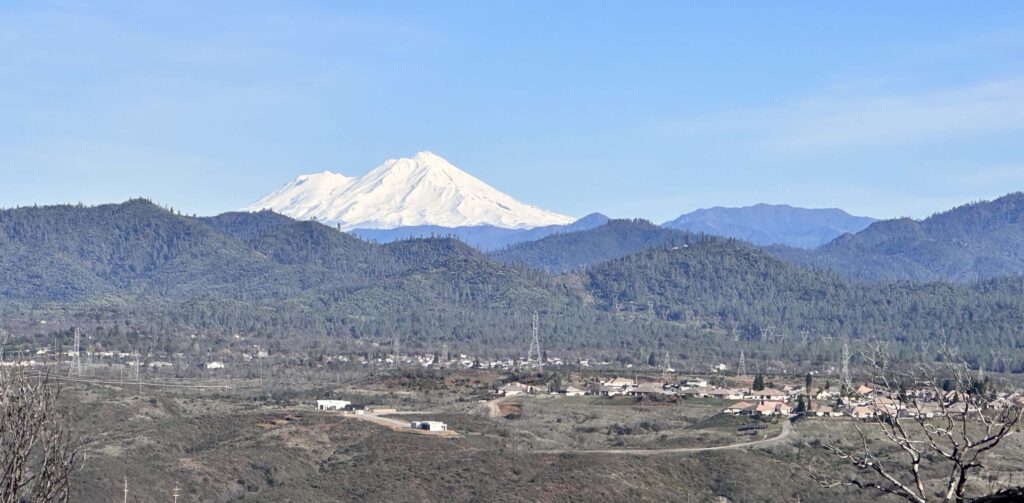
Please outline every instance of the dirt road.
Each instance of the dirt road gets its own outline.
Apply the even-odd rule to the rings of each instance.
[[[582,450],[569,449],[537,450],[523,451],[534,454],[592,454],[638,456],[648,456],[679,453],[689,453],[759,447],[774,445],[783,441],[790,435],[792,426],[788,419],[783,425],[782,432],[775,437],[749,442],[721,446],[651,449],[604,449]]]

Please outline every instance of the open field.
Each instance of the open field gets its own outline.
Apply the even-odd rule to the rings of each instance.
[[[519,405],[519,412],[509,416],[506,422],[507,426],[516,430],[526,448],[546,450],[567,449],[658,449],[720,446],[776,436],[781,430],[780,421],[768,422],[769,428],[758,431],[757,438],[737,436],[737,427],[752,421],[748,418],[720,414],[724,403],[719,401],[698,399],[681,401],[677,403],[649,401],[631,397],[598,397],[592,396],[570,397],[554,395],[537,395],[509,401]]]
[[[546,395],[506,398],[499,403],[513,415],[490,417],[488,405],[477,398],[491,374],[456,372],[413,379],[395,374],[355,375],[324,384],[316,375],[279,382],[273,391],[262,390],[256,380],[235,380],[228,389],[142,387],[114,384],[68,382],[62,399],[89,455],[75,482],[73,502],[108,502],[122,499],[123,477],[129,479],[129,501],[168,501],[176,483],[181,489],[182,501],[559,501],[582,500],[619,501],[796,501],[864,501],[865,493],[821,489],[810,478],[811,469],[847,470],[817,446],[825,438],[852,438],[855,432],[847,421],[802,420],[784,432],[782,420],[751,436],[737,436],[736,427],[749,419],[719,414],[723,403],[705,399],[683,400],[678,403],[639,401],[632,398],[569,397]],[[379,425],[365,417],[313,410],[313,399],[328,395],[395,407],[402,413],[381,415]],[[1022,480],[1022,438],[1015,437],[992,458],[993,485]],[[441,420],[459,435],[446,438],[394,430],[412,420]],[[769,442],[719,450],[704,449],[759,441],[767,435]]]

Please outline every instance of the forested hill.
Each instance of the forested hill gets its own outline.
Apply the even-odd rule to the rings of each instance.
[[[604,225],[588,230],[554,235],[535,241],[514,244],[489,255],[500,262],[520,264],[550,272],[563,272],[583,269],[589,266],[624,256],[647,248],[683,245],[695,241],[697,236],[687,232],[662,228],[644,220],[612,220]]]
[[[900,219],[877,222],[857,234],[847,234],[815,250],[800,250],[778,247],[770,249],[773,254],[791,262],[828,268],[853,279],[873,281],[911,280],[922,281],[948,280],[961,282],[1024,273],[1024,193],[1017,192],[994,200],[964,205],[922,220]]]
[[[175,214],[143,199],[94,207],[58,206],[0,211],[0,299],[29,305],[51,302],[77,302],[112,296],[175,300],[214,296],[236,300],[282,300],[311,295],[328,295],[337,299],[345,293],[407,279],[418,274],[436,274],[438,269],[462,278],[486,270],[477,280],[490,281],[487,290],[496,293],[506,288],[541,288],[541,281],[517,271],[496,271],[493,263],[474,249],[451,239],[432,239],[377,245],[313,222],[298,222],[270,212],[234,214],[198,219]]]
[[[615,347],[629,347],[628,322],[585,306],[585,293],[577,283],[497,263],[465,244],[453,239],[417,239],[377,245],[314,222],[300,222],[269,212],[196,218],[179,215],[144,200],[132,200],[121,205],[32,207],[0,211],[0,326],[18,330],[35,330],[41,320],[59,319],[69,323],[103,326],[130,326],[154,339],[151,343],[170,351],[191,333],[217,334],[244,333],[299,347],[328,336],[386,341],[400,335],[410,344],[434,344],[443,339],[465,347],[507,348],[510,340],[518,344],[528,330],[530,313],[536,310],[559,321],[559,330],[548,339],[578,348],[590,347],[587,339]]]
[[[902,283],[879,285],[855,283],[836,274],[787,264],[748,244],[723,238],[694,236],[636,221],[618,221],[591,231],[541,240],[556,259],[548,264],[590,263],[585,271],[555,275],[496,261],[453,239],[412,239],[380,246],[314,222],[298,222],[267,212],[194,218],[178,215],[141,199],[121,204],[92,207],[58,206],[0,211],[0,322],[6,328],[31,327],[48,318],[100,326],[127,325],[160,340],[154,343],[172,349],[191,333],[218,334],[247,333],[281,344],[315,340],[355,340],[388,341],[399,335],[406,344],[434,347],[441,341],[496,352],[519,349],[528,331],[531,311],[543,313],[546,347],[553,350],[597,350],[646,356],[655,348],[691,355],[734,355],[741,347],[776,356],[822,358],[822,346],[798,344],[797,340],[885,338],[919,353],[942,334],[969,354],[986,359],[986,368],[1023,368],[1024,289],[1019,278],[967,285]],[[612,250],[625,256],[595,264],[594,250]],[[771,344],[772,337],[787,337],[788,345]],[[647,248],[629,254],[631,246]]]
[[[716,238],[702,240],[690,246],[651,249],[595,266],[585,272],[585,286],[602,309],[626,313],[641,313],[654,318],[702,326],[706,328],[727,333],[740,340],[770,340],[783,337],[790,344],[819,340],[821,336],[898,341],[917,351],[945,339],[977,356],[1002,351],[1019,355],[1024,323],[1024,279],[1006,278],[968,285],[944,283],[914,283],[868,284],[852,282],[832,272],[807,269],[777,260],[757,248],[738,242]]]

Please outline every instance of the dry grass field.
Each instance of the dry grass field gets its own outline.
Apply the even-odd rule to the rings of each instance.
[[[871,494],[821,489],[808,477],[811,466],[845,471],[814,444],[828,435],[851,435],[853,430],[844,422],[799,421],[784,442],[767,447],[635,457],[584,453],[541,454],[537,451],[557,449],[625,449],[712,445],[740,442],[734,428],[746,420],[718,414],[721,403],[696,400],[672,404],[654,404],[621,398],[564,397],[544,395],[518,400],[519,412],[510,418],[491,418],[475,396],[481,385],[462,381],[422,392],[424,383],[374,379],[302,391],[309,383],[276,392],[277,398],[262,398],[249,391],[203,392],[144,390],[143,396],[116,386],[70,385],[62,398],[89,455],[75,482],[73,502],[121,501],[125,476],[129,484],[129,502],[170,501],[176,484],[181,488],[180,502],[279,501],[714,501],[753,502],[829,501],[837,503],[865,500],[896,501]],[[315,411],[311,401],[326,392],[423,412],[394,418],[444,421],[461,435],[455,438],[412,435],[333,413]],[[993,457],[992,473],[1005,480],[1020,480],[1024,449],[1019,437]],[[775,423],[764,435],[779,431]]]

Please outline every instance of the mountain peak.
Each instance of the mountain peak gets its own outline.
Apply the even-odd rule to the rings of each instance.
[[[430,151],[424,150],[416,153],[413,158],[417,161],[422,162],[442,162],[450,165],[447,160],[436,154]]]
[[[814,209],[801,208],[783,204],[759,204],[737,208],[717,207],[692,211],[662,225],[666,227],[741,239],[760,245],[779,244],[807,248],[812,248],[822,245],[843,234],[858,232],[874,222],[872,218],[854,216],[836,208]]]
[[[337,224],[343,229],[386,229],[410,226],[433,225],[448,227],[487,225],[508,228],[527,228],[571,223],[572,218],[519,202],[458,168],[442,157],[429,151],[420,151],[413,156],[387,160],[362,177],[352,178],[329,172],[302,176],[244,210],[251,211],[269,208],[297,219],[314,219],[331,224]]]

